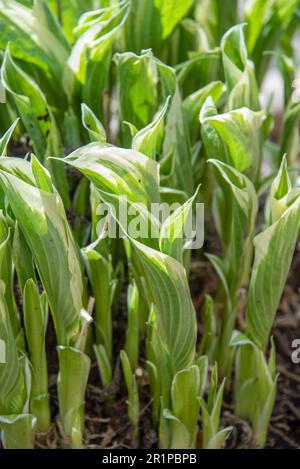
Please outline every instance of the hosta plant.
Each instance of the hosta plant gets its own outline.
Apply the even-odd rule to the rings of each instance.
[[[101,411],[109,417],[118,397],[126,408],[134,448],[145,442],[143,419],[149,417],[160,448],[224,448],[232,430],[221,410],[225,400],[238,418],[251,422],[254,444],[262,448],[267,442],[268,427],[277,394],[276,337],[272,330],[299,236],[300,202],[298,155],[300,107],[297,86],[297,52],[294,42],[299,24],[299,0],[236,1],[179,0],[0,0],[0,361],[0,424],[2,445],[6,448],[33,448],[36,442],[48,443],[52,430],[60,426],[61,446],[79,448],[89,444],[90,431],[85,432],[85,398],[99,386]],[[279,113],[276,105],[280,92],[268,93],[274,80],[267,80],[276,71],[282,78],[282,101]],[[57,371],[56,385],[48,375],[54,361]],[[52,399],[57,390],[58,417]]]
[[[62,201],[56,190],[46,169],[32,156],[31,163],[21,160],[3,157],[0,162],[2,184],[5,189],[5,197],[24,236],[24,240],[31,252],[50,305],[57,337],[60,370],[58,378],[58,386],[60,413],[64,429],[73,446],[80,446],[82,437],[84,393],[90,366],[90,359],[84,352],[88,324],[91,318],[85,310],[83,301],[84,287],[78,249],[75,244],[66,217]],[[39,327],[36,319],[41,316],[40,334],[44,335],[45,323],[45,312],[39,310],[45,308],[39,301],[28,282],[24,285],[25,307],[25,324],[30,353],[34,365],[35,361],[34,354],[43,353],[43,343],[33,343],[38,339],[29,315],[36,314],[35,327]],[[35,313],[30,308],[39,308]],[[36,397],[38,402],[43,393]]]

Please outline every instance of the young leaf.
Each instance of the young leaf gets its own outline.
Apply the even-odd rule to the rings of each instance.
[[[204,326],[204,334],[202,338],[200,346],[199,355],[205,354],[209,358],[210,362],[213,362],[215,349],[216,345],[216,323],[214,307],[213,300],[210,295],[206,294],[204,299],[204,303],[202,309],[202,314]]]
[[[14,122],[0,139],[0,156],[7,156],[7,147],[9,143],[14,131],[16,126],[17,126],[19,119],[19,118],[14,121]]]
[[[247,177],[232,167],[218,160],[209,160],[208,162],[214,166],[216,173],[218,184],[218,188],[215,194],[213,210],[216,224],[223,246],[223,257],[227,280],[231,294],[235,294],[237,288],[241,280],[245,265],[245,260],[251,247],[252,238],[254,235],[255,225],[258,208],[258,203],[256,193],[253,185]]]
[[[33,432],[36,420],[34,416],[29,413],[29,402],[31,383],[31,379],[28,361],[24,356],[20,359],[17,346],[11,323],[9,311],[6,304],[4,295],[5,285],[1,279],[0,284],[0,335],[2,343],[4,343],[4,356],[1,356],[0,367],[0,428],[2,431],[2,440],[4,447],[8,449],[27,448],[33,449],[34,436]]]
[[[1,279],[0,284],[0,336],[5,345],[4,359],[0,364],[0,382],[1,386],[0,403],[0,415],[18,414],[22,412],[24,401],[26,397],[23,393],[23,380],[24,378],[20,361],[18,355],[17,345],[15,339],[7,305],[4,297],[5,285]]]
[[[0,173],[1,183],[6,191],[6,196],[32,253],[45,289],[47,294],[53,317],[59,344],[69,344],[75,337],[79,330],[80,315],[82,306],[82,299],[83,287],[81,271],[78,254],[66,217],[62,202],[57,192],[53,189],[52,193],[39,188],[10,173],[10,168],[6,166],[3,158]],[[44,171],[41,166],[38,171]],[[49,177],[44,172],[45,178]],[[31,164],[27,163],[28,168]]]
[[[15,336],[17,336],[20,330],[20,320],[15,301],[14,294],[14,284],[13,277],[14,273],[12,259],[12,236],[11,229],[9,226],[8,220],[0,209],[0,280],[4,282],[5,286],[5,294],[4,294],[7,306],[10,312],[12,326]]]
[[[96,143],[92,143],[74,151],[62,161],[73,166],[79,170],[92,181],[101,193],[120,195],[126,195],[130,202],[143,203],[149,206],[149,201],[154,202],[158,202],[159,198],[158,179],[158,166],[156,162],[133,150],[122,149],[104,144]]]
[[[124,1],[110,7],[87,12],[81,17],[75,32],[79,36],[72,49],[65,69],[64,80],[65,87],[71,96],[76,97],[78,86],[82,101],[88,105],[98,118],[103,119],[103,109],[102,94],[108,85],[108,78],[111,59],[113,40],[127,18],[129,7],[129,3]],[[71,69],[74,75],[70,74],[69,69]]]
[[[281,134],[279,156],[286,153],[288,156],[288,161],[290,165],[294,164],[298,156],[299,152],[299,134],[298,125],[300,117],[300,102],[296,102],[290,101],[285,110],[284,115],[283,125]]]
[[[208,84],[202,88],[188,96],[184,99],[183,104],[184,113],[185,113],[189,130],[191,141],[194,141],[197,134],[199,134],[199,126],[198,117],[202,107],[206,99],[210,96],[216,104],[217,104],[225,93],[225,86],[221,81],[216,81]]]
[[[84,417],[84,403],[86,387],[91,364],[89,357],[76,348],[65,346],[58,346],[57,349],[59,361],[58,390],[60,414],[66,435],[70,438],[71,442],[73,448],[82,448],[82,440]]]
[[[272,182],[270,194],[270,224],[274,223],[274,222],[280,218],[288,207],[289,201],[289,197],[291,194],[291,183],[287,168],[286,156],[284,154],[280,167],[279,171],[273,182]]]
[[[23,292],[27,280],[32,279],[36,282],[36,275],[33,261],[30,249],[26,241],[22,232],[19,227],[18,223],[16,221],[15,225],[13,241],[13,261],[17,274],[19,285],[22,292]]]
[[[73,44],[75,37],[73,31],[77,24],[80,17],[85,11],[93,9],[93,0],[60,0],[58,5],[56,0],[48,0],[49,5],[56,16],[57,16],[61,23],[64,31],[69,41]],[[103,1],[100,1],[101,5],[102,5]]]
[[[1,79],[3,84],[8,91],[13,94],[14,99],[19,112],[22,117],[22,120],[29,134],[32,139],[34,150],[41,160],[44,161],[47,147],[47,139],[50,132],[52,124],[54,124],[53,117],[44,95],[38,86],[31,77],[24,72],[13,60],[10,51],[9,46],[6,50],[1,69]]]
[[[93,349],[95,353],[97,361],[99,371],[101,378],[101,379],[103,386],[106,386],[110,384],[112,380],[112,368],[111,363],[107,354],[105,347],[101,344],[94,344]]]
[[[288,28],[296,12],[298,5],[298,0],[290,0],[283,2],[280,0],[269,0],[262,2],[259,0],[252,0],[247,6],[246,12],[247,30],[247,44],[249,52],[254,61],[259,84],[261,83],[272,57],[263,53],[263,51],[276,49],[276,46],[280,40],[283,33],[288,31]]]
[[[194,365],[189,368],[177,372],[173,379],[171,391],[172,403],[172,410],[174,414],[181,422],[185,426],[189,433],[189,448],[194,448],[195,444],[197,429],[197,424],[200,404],[198,399],[200,387],[200,373],[197,365]]]
[[[190,449],[190,437],[187,429],[179,419],[168,409],[164,408],[161,414],[159,430],[160,441],[160,448],[181,449]]]
[[[37,287],[33,280],[29,278],[24,288],[24,322],[30,361],[32,366],[32,383],[30,403],[31,412],[37,417],[37,426],[38,430],[44,432],[48,430],[50,423],[50,412],[48,386],[47,364],[45,342],[45,338],[48,319],[48,306],[44,295],[40,297]]]
[[[82,103],[81,105],[82,119],[82,123],[86,130],[87,130],[91,140],[92,141],[106,142],[107,139],[105,130],[103,126],[97,117],[93,112],[86,104]]]
[[[176,259],[182,263],[183,261],[183,253],[184,245],[188,235],[192,236],[192,212],[193,204],[199,192],[199,186],[193,196],[187,201],[176,209],[167,219],[163,221],[161,229],[159,242],[160,244],[160,251]]]
[[[234,26],[226,32],[222,39],[221,44],[222,57],[223,65],[227,88],[229,96],[228,101],[228,108],[231,110],[243,107],[247,107],[254,111],[258,111],[260,109],[258,87],[256,81],[253,62],[249,61],[243,32],[244,26],[243,24]]]
[[[256,181],[259,177],[262,157],[262,124],[265,118],[264,112],[255,112],[245,107],[223,114],[217,115],[204,119],[204,123],[209,123],[216,131],[220,137],[224,145],[225,154],[223,156],[222,161],[230,164],[240,171],[245,173],[250,177],[252,181]]]
[[[157,87],[158,78],[153,56],[151,50],[146,50],[139,56],[130,52],[126,52],[121,54],[115,54],[114,59],[117,66],[117,77],[118,91],[120,106],[120,117],[122,121],[128,121],[139,129],[146,127],[152,119],[158,106]],[[127,144],[131,141],[127,128],[124,134],[124,143]]]
[[[57,85],[61,80],[63,72],[69,53],[69,45],[58,22],[56,20],[48,6],[46,1],[42,0],[34,0],[32,8],[28,8],[13,0],[0,0],[0,27],[2,34],[0,40],[0,48],[4,51],[10,41],[11,52],[13,57],[29,64],[36,76],[41,78],[41,82],[44,82],[47,93],[47,98],[53,102],[61,109],[65,109],[67,105],[67,100],[63,87]]]
[[[92,286],[95,299],[95,321],[94,321],[96,336],[96,343],[104,346],[108,360],[112,364],[113,349],[112,326],[112,303],[114,290],[113,269],[111,260],[106,260],[100,253],[93,249],[85,248],[82,251],[90,281]]]
[[[121,350],[120,354],[122,365],[124,375],[128,392],[128,415],[129,419],[134,427],[134,439],[138,441],[139,431],[139,411],[140,413],[139,406],[139,396],[136,377],[131,367],[130,362],[126,353],[124,350]]]
[[[239,346],[236,356],[235,379],[235,410],[237,414],[243,418],[250,419],[252,423],[255,438],[257,443],[260,447],[264,446],[267,434],[267,431],[276,396],[277,376],[275,371],[274,348],[274,343],[271,347],[269,363],[263,353],[247,336],[240,334],[236,334],[232,341],[232,345]]]
[[[179,0],[132,0],[130,13],[126,27],[126,43],[127,49],[132,50],[138,53],[143,49],[152,48],[156,51],[161,48],[162,41],[168,38],[178,24],[188,12],[193,3],[193,0],[187,0],[183,2]]]
[[[163,120],[168,108],[170,100],[170,97],[168,97],[166,102],[160,111],[156,115],[152,123],[147,126],[136,133],[133,138],[132,143],[132,148],[137,151],[141,152],[150,158],[155,159],[157,151],[158,144],[158,140],[162,138],[163,128],[164,121]]]
[[[93,182],[100,197],[101,202],[103,201],[111,208],[113,217],[117,220],[124,220],[125,213],[127,217],[127,226],[121,226],[125,231],[131,226],[136,232],[138,238],[153,246],[158,248],[159,220],[149,211],[151,204],[159,201],[158,176],[158,163],[133,150],[128,150],[98,143],[93,143],[77,150],[64,159],[65,162],[78,169]]]
[[[47,164],[53,175],[58,188],[67,207],[69,203],[68,184],[65,174],[57,171],[57,163],[46,161],[46,157],[50,154],[57,157],[62,155],[61,141],[55,119],[44,94],[34,80],[19,67],[13,60],[8,46],[6,51],[1,69],[1,80],[8,91],[12,94],[17,107],[25,127],[32,140],[32,144],[35,152],[41,162]]]
[[[225,378],[222,382],[218,390],[217,387],[217,369],[215,365],[212,373],[211,380],[211,386],[209,392],[207,404],[202,398],[200,401],[202,420],[203,443],[201,448],[208,449],[220,449],[223,445],[227,436],[231,431],[233,427],[227,427],[219,432],[220,416],[223,396],[225,383]]]
[[[208,41],[208,45],[212,47],[219,44],[219,41],[223,33],[229,29],[234,24],[238,22],[238,0],[226,0],[221,3],[217,0],[197,0],[195,7],[195,17],[197,22],[204,31]]]
[[[265,350],[278,305],[290,266],[299,230],[300,204],[300,198],[298,195],[277,221],[276,221],[265,230],[254,238],[255,258],[250,283],[246,318],[247,322],[247,330],[249,335],[261,350]]]
[[[165,137],[163,147],[163,152],[164,158],[172,154],[172,167],[174,168],[170,175],[170,180],[168,181],[168,185],[176,189],[184,190],[190,197],[193,194],[194,188],[192,169],[192,162],[191,145],[189,137],[188,128],[185,115],[183,111],[183,105],[179,88],[177,85],[170,107],[168,114],[165,132]]]
[[[128,286],[127,295],[128,322],[126,334],[125,350],[129,360],[132,369],[135,370],[138,364],[139,356],[139,316],[139,291],[135,280]]]
[[[137,250],[145,272],[147,283],[157,315],[157,328],[162,341],[169,351],[172,369],[174,373],[190,365],[195,352],[196,328],[195,312],[191,299],[185,271],[183,267],[176,260],[142,244],[137,241],[131,240]]]

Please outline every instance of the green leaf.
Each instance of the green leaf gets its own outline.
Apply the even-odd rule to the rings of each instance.
[[[216,159],[229,163],[225,146],[221,138],[216,130],[213,125],[209,123],[208,118],[215,116],[219,113],[211,96],[208,96],[203,105],[200,112],[199,118],[201,126],[201,138],[203,142],[207,158]]]
[[[232,167],[218,160],[208,160],[214,166],[217,178],[218,186],[215,196],[213,210],[217,226],[223,246],[223,258],[227,281],[232,295],[234,295],[241,281],[241,278],[245,268],[248,251],[251,250],[251,243],[254,235],[258,204],[256,193],[253,185],[247,177]]]
[[[162,39],[166,39],[172,32],[175,27],[179,22],[187,13],[193,3],[193,0],[188,0],[184,2],[177,0],[154,0],[154,6],[160,10],[160,19],[162,30]]]
[[[210,440],[207,444],[206,449],[220,449],[224,446],[226,439],[232,431],[234,427],[226,427],[215,434]]]
[[[234,24],[238,21],[238,0],[226,0],[221,3],[217,0],[197,0],[195,7],[195,17],[197,22],[204,31],[207,37],[208,42],[210,46],[218,45],[221,36],[226,31]]]
[[[32,253],[39,272],[40,277],[47,294],[53,317],[59,344],[68,344],[78,335],[82,303],[83,285],[77,247],[76,248],[66,216],[62,201],[53,187],[53,193],[42,190],[12,174],[8,164],[6,168],[6,158],[2,158],[1,162],[0,181],[6,192],[6,196]],[[27,163],[28,172],[31,164]],[[44,172],[46,180],[49,176]],[[38,171],[43,171],[41,166]],[[24,160],[20,166],[22,168]]]
[[[284,84],[284,102],[286,107],[290,100],[291,96],[293,92],[293,84],[295,77],[295,64],[293,59],[280,51],[276,51],[272,54],[275,56],[278,66],[283,78]]]
[[[249,52],[254,61],[257,73],[259,83],[261,83],[271,60],[271,56],[263,54],[263,51],[275,49],[281,38],[283,33],[288,31],[288,28],[296,12],[298,4],[298,0],[290,0],[283,2],[280,0],[269,0],[262,2],[259,0],[253,0],[247,5],[246,14],[246,20],[248,25],[247,30],[247,43]]]
[[[196,362],[198,367],[199,367],[200,378],[200,382],[199,397],[201,398],[206,390],[207,385],[208,373],[208,367],[209,365],[207,356],[203,355],[204,356],[199,357]]]
[[[188,60],[177,65],[176,64],[176,69],[178,76],[178,82],[184,90],[185,95],[189,95],[198,89],[205,86],[209,83],[215,81],[219,78],[218,73],[220,65],[220,49],[216,47],[216,48],[207,50],[207,46],[205,44],[199,52],[190,52]]]
[[[89,211],[91,193],[91,189],[90,184],[87,178],[82,178],[77,186],[76,190],[73,196],[72,205],[72,209],[75,219],[72,228],[73,235],[76,241],[79,246],[83,246],[87,244],[89,239],[91,224],[89,219],[87,215]]]
[[[185,191],[190,197],[193,193],[194,187],[192,168],[192,162],[191,145],[189,137],[188,129],[179,88],[177,85],[170,107],[167,118],[163,148],[163,152],[164,158],[172,154],[172,167],[174,168],[170,175],[168,182],[168,186]]]
[[[152,401],[151,417],[154,424],[157,425],[159,419],[160,397],[160,386],[158,372],[157,368],[151,361],[147,360],[146,364],[147,368],[147,373],[148,373],[150,389],[151,393]]]
[[[285,110],[284,113],[283,125],[281,134],[279,155],[287,154],[289,164],[291,165],[295,163],[299,153],[299,134],[298,125],[300,117],[300,102],[296,102],[290,101]]]
[[[299,230],[300,204],[300,197],[298,196],[285,211],[278,220],[265,230],[254,238],[255,258],[250,283],[246,318],[247,324],[247,330],[250,336],[257,345],[263,350],[265,350],[273,322],[290,266]]]
[[[209,260],[213,266],[220,280],[221,280],[222,286],[227,297],[230,299],[230,293],[228,283],[227,281],[225,269],[223,261],[217,255],[211,254],[206,253],[206,256]]]
[[[87,11],[81,18],[75,31],[78,38],[71,51],[65,71],[64,80],[64,85],[69,94],[75,96],[78,92],[81,96],[81,100],[95,113],[98,118],[103,119],[103,111],[102,94],[108,86],[108,80],[112,49],[113,40],[125,21],[129,10],[129,2],[122,2],[109,8],[105,8],[98,10]],[[74,73],[70,74],[69,69]]]
[[[291,201],[292,197],[296,197],[299,191],[296,189],[292,189],[290,178],[288,173],[286,157],[284,154],[280,167],[279,171],[272,183],[270,193],[270,223],[273,223],[280,218],[288,207]]]
[[[32,8],[28,8],[13,0],[0,0],[0,28],[3,33],[0,40],[0,48],[4,50],[10,42],[12,56],[16,59],[27,62],[32,68],[34,74],[41,78],[44,83],[47,90],[47,96],[61,108],[65,108],[67,104],[65,94],[63,87],[57,85],[61,80],[62,75],[69,53],[69,46],[62,30],[52,14],[44,0],[34,0]]]
[[[14,273],[12,259],[12,240],[11,229],[9,226],[8,220],[0,209],[0,278],[5,284],[5,299],[10,313],[12,326],[15,336],[17,336],[19,332],[20,328],[20,320],[15,301],[14,296]]]
[[[42,161],[46,158],[47,140],[51,127],[54,122],[52,114],[49,108],[45,97],[41,90],[31,77],[22,70],[13,60],[10,51],[7,47],[1,69],[1,79],[3,84],[8,91],[12,93],[17,107],[27,131],[32,139],[34,150]]]
[[[167,219],[163,221],[161,229],[159,242],[160,244],[160,251],[176,259],[182,263],[183,261],[183,254],[184,244],[187,239],[187,235],[192,235],[192,212],[193,204],[199,192],[199,186],[194,194],[190,199],[180,206],[169,215]]]
[[[4,294],[5,290],[5,284],[0,280],[0,337],[4,344],[4,358],[3,362],[0,362],[0,385],[1,389],[0,398],[0,415],[20,414],[23,410],[24,404],[27,398],[22,364],[19,360],[17,346]]]
[[[139,356],[139,319],[139,309],[140,305],[139,298],[139,291],[137,285],[134,280],[133,282],[129,284],[127,292],[127,309],[128,321],[126,335],[125,350],[129,360],[132,369],[135,370],[138,364]]]
[[[64,32],[71,43],[75,39],[73,31],[78,22],[79,18],[85,11],[93,9],[93,0],[60,0],[58,4],[56,0],[48,0],[49,5],[54,13],[58,18],[61,22]]]
[[[189,433],[189,447],[191,448],[195,446],[196,435],[197,431],[197,424],[200,404],[198,399],[200,386],[200,375],[198,365],[194,365],[189,368],[177,372],[173,379],[171,390],[172,404],[172,410],[174,414],[182,423],[187,429]]]
[[[115,54],[114,59],[117,66],[117,81],[120,111],[120,117],[122,121],[128,121],[139,129],[146,127],[151,121],[155,113],[158,106],[157,87],[158,78],[153,56],[151,50],[146,50],[140,56],[130,52],[126,52],[121,54]],[[129,144],[131,140],[127,130],[124,134],[124,143]]]
[[[59,361],[58,390],[60,416],[63,423],[65,433],[70,439],[73,448],[82,448],[82,440],[84,416],[84,403],[86,387],[90,368],[90,358],[79,350],[71,347],[62,346],[58,346],[57,349]]]
[[[32,382],[30,406],[32,413],[37,417],[37,428],[41,431],[47,431],[50,424],[50,412],[48,386],[47,361],[46,355],[45,338],[48,319],[48,306],[45,300],[45,296],[40,297],[37,286],[31,278],[26,283],[23,294],[24,304],[24,323],[29,356],[32,367]]]
[[[254,111],[258,111],[260,109],[258,88],[255,76],[254,66],[248,57],[243,30],[245,25],[241,24],[234,26],[226,32],[222,39],[221,44],[222,58],[224,71],[228,93],[228,106],[229,110],[240,108],[244,106],[249,108]]]
[[[230,346],[231,346],[252,345],[253,343],[246,334],[243,333],[239,331],[235,330],[233,332],[230,344]]]
[[[274,404],[276,395],[277,377],[275,369],[276,367],[274,355],[275,351],[273,342],[271,348],[269,362],[267,360],[262,351],[249,339],[240,337],[240,347],[237,354],[235,380],[235,411],[240,416],[251,420],[254,432],[256,442],[262,448],[265,444],[268,427]]]
[[[217,186],[213,201],[213,213],[222,244],[222,260],[218,260],[215,255],[209,257],[217,271],[224,287],[224,293],[222,297],[224,311],[222,321],[219,320],[218,328],[220,336],[214,346],[221,376],[226,376],[230,373],[234,351],[229,349],[229,345],[236,320],[239,288],[243,285],[245,277],[247,282],[252,259],[252,240],[255,233],[255,227],[258,208],[257,196],[252,183],[247,177],[232,167],[217,160],[208,160],[215,168]]]
[[[214,307],[213,299],[210,295],[206,294],[204,298],[204,303],[202,309],[202,313],[204,332],[201,342],[199,353],[199,355],[204,354],[208,356],[211,362],[214,355],[215,342],[216,334],[216,321]]]
[[[95,250],[88,247],[82,250],[82,252],[93,291],[93,295],[95,299],[95,319],[94,323],[96,335],[96,343],[104,346],[108,360],[112,364],[113,347],[112,328],[112,304],[114,287],[113,276],[113,269],[111,260],[107,260],[99,253]]]
[[[224,162],[230,164],[238,170],[247,174],[254,182],[259,178],[262,156],[262,124],[265,118],[264,112],[254,112],[247,108],[243,108],[225,113],[206,118],[204,122],[209,124],[216,130],[224,145],[224,153],[220,159]]]
[[[170,99],[170,95],[161,110],[157,113],[153,121],[147,126],[136,133],[133,138],[132,143],[132,148],[137,151],[139,151],[144,154],[150,158],[155,159],[157,151],[158,145],[158,141],[161,140],[164,128],[164,117],[166,114],[169,105]]]
[[[131,367],[130,362],[126,353],[124,350],[121,350],[120,354],[124,376],[128,393],[128,415],[129,419],[135,428],[135,438],[138,434],[139,412],[139,397],[136,377]]]
[[[225,378],[222,382],[218,390],[217,387],[217,369],[215,365],[212,373],[211,380],[211,385],[208,397],[208,403],[206,404],[203,399],[200,400],[202,419],[202,423],[203,441],[202,448],[207,449],[217,449],[221,448],[227,435],[232,429],[232,427],[228,427],[220,431],[219,430],[220,418],[225,382]]]
[[[0,139],[0,156],[7,156],[7,147],[10,141],[14,131],[19,121],[19,118],[14,121],[14,122]]]
[[[106,386],[110,384],[112,380],[112,369],[110,361],[105,348],[102,344],[94,344],[93,349],[95,353],[99,370],[100,375],[103,386]]]
[[[157,313],[157,329],[160,337],[169,352],[173,373],[189,366],[193,359],[195,351],[196,333],[196,325],[195,312],[191,299],[185,271],[178,261],[142,244],[137,241],[131,240],[137,250],[140,259],[144,269],[148,287]]]
[[[150,199],[153,202],[158,201],[158,166],[156,162],[137,152],[103,144],[97,143],[92,143],[80,148],[64,158],[64,162],[73,166],[82,172],[94,183],[98,190],[118,195],[126,195],[130,201],[144,203],[148,205]]]
[[[28,279],[36,280],[36,276],[32,257],[30,249],[26,241],[22,232],[19,227],[18,223],[16,221],[15,225],[13,241],[13,261],[17,274],[19,285],[22,292]]]
[[[106,142],[107,139],[105,130],[103,126],[97,117],[93,112],[86,104],[82,103],[81,105],[82,117],[82,123],[86,130],[87,130],[91,140],[92,141]]]
[[[31,157],[31,170],[34,177],[37,188],[38,188],[45,192],[50,193],[54,193],[55,189],[54,189],[50,174],[49,173],[46,168],[43,167],[36,157],[32,154]]]
[[[160,439],[160,448],[181,449],[190,449],[190,437],[187,429],[183,423],[176,417],[172,413],[170,410],[165,408],[162,412],[159,431]]]
[[[35,81],[18,66],[12,59],[9,48],[7,48],[1,69],[1,79],[5,87],[12,95],[25,127],[31,139],[34,150],[41,162],[47,165],[54,176],[57,187],[64,199],[65,205],[69,204],[68,185],[65,173],[57,172],[57,163],[52,161],[52,164],[45,160],[50,153],[54,156],[61,156],[63,152],[61,146],[61,141],[55,119],[43,93]]]
[[[193,0],[187,0],[183,2],[179,0],[132,0],[130,13],[126,27],[126,43],[127,49],[139,52],[143,49],[152,48],[156,51],[161,47],[162,41],[168,38],[178,24],[188,12],[193,3]]]
[[[221,81],[216,81],[208,84],[202,88],[188,96],[184,99],[183,103],[183,107],[186,117],[190,134],[191,140],[194,141],[196,136],[199,134],[200,130],[198,118],[199,114],[204,103],[208,96],[211,96],[214,102],[218,103],[223,96],[225,92],[225,86]]]
[[[2,441],[5,449],[34,449],[34,431],[36,420],[35,416],[27,413],[15,415],[0,416],[0,428],[2,428]]]

